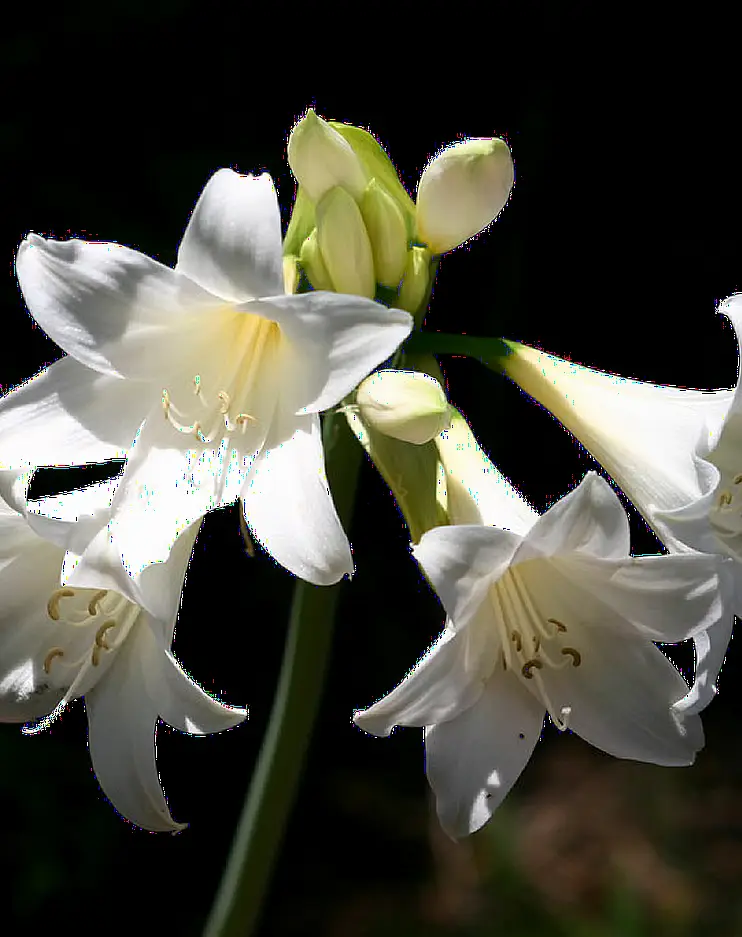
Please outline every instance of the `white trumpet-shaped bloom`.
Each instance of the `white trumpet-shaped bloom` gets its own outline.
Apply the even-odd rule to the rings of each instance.
[[[630,557],[628,517],[606,481],[590,472],[574,490],[539,517],[478,449],[464,421],[455,415],[451,428],[438,439],[446,478],[449,516],[457,525],[429,530],[412,550],[440,598],[449,618],[441,637],[394,691],[354,717],[357,725],[376,735],[388,735],[394,725],[425,727],[426,768],[443,828],[454,838],[476,831],[488,820],[520,774],[539,739],[545,713],[561,731],[568,728],[611,755],[667,765],[689,765],[704,742],[699,715],[676,710],[675,704],[689,692],[684,678],[653,642],[679,642],[713,626],[725,613],[727,560],[705,554]]]
[[[672,552],[696,550],[733,557],[734,589],[732,611],[742,615],[742,392],[738,381],[737,389],[706,391],[659,386],[589,369],[517,343],[510,343],[512,353],[501,362],[504,372],[541,405],[551,412],[608,472]],[[714,629],[695,638],[697,661],[694,691],[684,704],[698,710],[711,700],[731,635],[734,616],[730,614]],[[732,296],[718,310],[731,320],[738,338],[742,335],[742,296]]]
[[[127,455],[127,466],[113,502],[113,522],[132,573],[166,558],[177,536],[207,511],[240,498],[251,531],[273,557],[293,573],[317,584],[331,583],[352,571],[351,553],[327,487],[318,413],[335,405],[398,346],[412,328],[411,316],[361,297],[322,292],[285,294],[279,210],[273,183],[267,173],[255,178],[222,169],[211,178],[197,203],[182,240],[175,270],[117,244],[46,240],[32,234],[21,244],[16,263],[19,283],[32,316],[68,355],[0,400],[0,469],[22,469],[28,465],[77,464]]]
[[[37,722],[25,732],[42,731],[73,698],[84,697],[89,727],[89,752],[99,784],[117,811],[134,824],[151,831],[176,831],[184,827],[172,819],[160,783],[156,765],[155,731],[158,718],[185,733],[204,734],[231,728],[244,720],[247,711],[223,705],[206,693],[186,674],[170,651],[185,573],[198,527],[196,523],[179,538],[167,562],[150,567],[134,584],[112,549],[106,526],[111,493],[107,486],[98,486],[69,495],[30,503],[35,511],[29,511],[21,497],[0,499],[0,722]]]

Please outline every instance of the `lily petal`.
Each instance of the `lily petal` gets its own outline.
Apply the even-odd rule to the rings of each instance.
[[[283,372],[291,382],[284,392],[284,405],[292,412],[316,413],[334,406],[353,389],[377,366],[392,354],[411,331],[413,320],[408,313],[383,306],[371,300],[355,296],[317,291],[304,294],[277,296],[261,300],[256,310],[251,304],[244,307],[245,312],[256,312],[278,323],[285,339]]]
[[[561,554],[582,553],[607,559],[622,560],[628,556],[630,548],[630,533],[627,515],[618,498],[604,479],[591,471],[586,474],[581,483],[539,517],[527,535],[517,557],[517,562],[525,562],[531,558],[555,556]]]
[[[107,375],[155,379],[162,369],[162,346],[166,346],[170,354],[179,354],[179,340],[187,341],[183,310],[203,311],[223,302],[205,293],[188,279],[139,252],[114,243],[94,243],[77,240],[61,241],[46,240],[38,235],[29,235],[18,251],[16,270],[23,295],[34,319],[59,346],[84,365]]]
[[[242,491],[242,502],[246,520],[256,538],[279,563],[295,575],[317,585],[328,585],[353,572],[353,563],[348,541],[336,512],[325,473],[324,454],[318,417],[313,414],[292,418],[284,428],[279,425],[254,464],[249,478]]]
[[[513,532],[480,525],[460,525],[435,528],[425,533],[418,544],[412,546],[412,553],[432,583],[456,629],[464,628],[485,599],[490,584],[500,578],[507,569],[520,547],[522,538]]]
[[[429,725],[425,731],[426,768],[428,779],[435,793],[438,817],[445,832],[454,839],[473,833],[487,822],[508,793],[526,765],[540,736],[544,718],[544,709],[534,697],[521,685],[513,674],[497,669],[473,705],[449,721]]]
[[[89,726],[89,748],[94,771],[101,787],[117,811],[133,823],[145,829],[155,831],[177,831],[186,828],[172,819],[162,790],[156,765],[155,730],[160,701],[152,697],[146,678],[147,668],[152,666],[151,653],[157,659],[162,650],[157,647],[144,615],[139,620],[119,650],[104,680],[100,682],[87,693],[85,700]]]
[[[582,652],[580,666],[557,669],[544,668],[540,674],[557,711],[567,711],[569,727],[591,744],[614,756],[670,766],[691,764],[703,745],[704,737],[700,718],[693,714],[682,716],[673,712],[673,705],[688,694],[688,685],[672,663],[653,645],[642,639],[631,640],[608,629],[581,627],[572,622],[571,640]]]
[[[90,370],[70,357],[65,357],[0,398],[0,437],[2,444],[0,455],[0,468],[20,469],[26,466],[62,466],[104,461],[125,456],[139,428],[151,391],[143,384],[129,382]]]
[[[473,629],[469,632],[454,632],[449,623],[446,628],[428,651],[395,689],[370,707],[355,713],[354,722],[365,731],[376,736],[388,736],[394,726],[424,726],[448,721],[473,705],[479,697],[494,666],[496,650],[486,627]]]
[[[196,204],[179,249],[176,269],[208,291],[229,301],[240,303],[262,296],[271,296],[283,293],[283,269],[280,215],[276,192],[270,176],[265,173],[257,177],[241,175],[229,169],[221,169],[211,177]]]

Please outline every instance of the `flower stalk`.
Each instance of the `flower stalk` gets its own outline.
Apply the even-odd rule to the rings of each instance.
[[[296,794],[313,725],[318,711],[331,648],[335,615],[340,594],[340,584],[321,588],[297,579],[290,615],[285,653],[269,723],[218,892],[204,932],[205,937],[249,937],[255,929]],[[324,419],[323,435],[326,453],[328,475],[338,512],[346,529],[350,523],[361,462],[361,450],[344,424],[345,420],[329,412]]]

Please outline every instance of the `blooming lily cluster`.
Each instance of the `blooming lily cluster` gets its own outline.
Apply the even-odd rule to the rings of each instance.
[[[26,237],[17,253],[16,272],[30,314],[66,355],[0,399],[0,717],[37,732],[75,698],[85,698],[92,764],[103,790],[123,817],[148,830],[175,830],[154,762],[157,719],[188,733],[211,733],[239,725],[247,711],[213,699],[188,676],[171,652],[188,560],[203,516],[238,500],[251,536],[286,570],[309,583],[326,587],[353,573],[352,553],[327,482],[320,414],[337,411],[392,489],[409,529],[413,556],[440,598],[447,617],[440,638],[392,692],[353,717],[364,731],[385,736],[397,725],[424,727],[427,771],[444,829],[456,838],[485,824],[521,773],[541,735],[545,716],[611,754],[666,765],[689,765],[704,743],[699,713],[711,700],[736,611],[742,613],[742,523],[737,503],[742,476],[739,391],[695,392],[649,386],[600,374],[512,342],[494,364],[555,414],[609,472],[666,543],[668,555],[631,556],[627,514],[606,481],[592,472],[540,517],[483,453],[462,415],[449,404],[435,358],[416,349],[439,257],[486,229],[507,203],[515,180],[510,149],[502,139],[462,141],[441,151],[424,170],[413,202],[379,142],[361,128],[324,121],[310,110],[291,132],[287,156],[298,185],[291,222],[284,238],[272,179],[222,169],[209,179],[190,216],[173,270],[121,244]],[[124,458],[120,478],[63,495],[29,501],[28,482],[37,467],[78,465]],[[696,643],[696,672],[691,686],[656,645],[691,639]],[[740,305],[732,298],[724,308],[739,332]]]

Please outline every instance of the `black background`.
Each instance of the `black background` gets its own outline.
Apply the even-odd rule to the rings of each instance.
[[[171,265],[190,210],[210,174],[221,166],[273,174],[287,224],[294,187],[285,159],[286,134],[309,104],[323,116],[368,127],[387,148],[411,194],[426,160],[444,144],[466,136],[505,136],[515,156],[516,183],[510,204],[486,236],[443,258],[427,321],[428,328],[519,339],[583,363],[647,380],[696,387],[730,386],[736,380],[737,342],[714,305],[742,287],[738,82],[724,70],[731,27],[707,8],[685,23],[580,4],[522,6],[518,14],[493,4],[490,18],[459,3],[439,16],[427,10],[362,8],[356,21],[322,15],[310,6],[243,9],[155,1],[118,7],[78,3],[42,18],[32,7],[17,11],[0,39],[2,200],[0,231],[2,330],[0,385],[9,388],[61,354],[30,321],[15,283],[12,259],[25,233],[119,241]],[[520,784],[487,831],[458,848],[447,844],[430,821],[420,731],[397,731],[389,740],[373,740],[351,726],[351,715],[396,684],[442,626],[442,613],[409,556],[406,532],[382,483],[367,465],[351,533],[357,574],[344,590],[328,682],[304,781],[265,911],[261,934],[531,934],[571,925],[573,934],[645,933],[607,928],[619,820],[602,839],[588,818],[607,816],[610,789],[641,826],[650,806],[664,817],[651,843],[673,873],[651,900],[637,883],[654,874],[640,848],[626,867],[648,915],[666,913],[682,935],[683,881],[696,883],[688,918],[733,935],[742,913],[736,902],[742,823],[732,794],[740,779],[737,680],[741,668],[732,647],[720,681],[721,693],[705,716],[709,744],[694,767],[683,771],[619,764],[547,729]],[[173,814],[192,825],[181,835],[146,834],[121,820],[102,796],[88,763],[83,703],[78,702],[44,735],[27,739],[12,725],[0,730],[0,885],[5,928],[39,932],[63,921],[85,936],[107,928],[198,935],[208,912],[269,713],[284,638],[291,579],[264,555],[245,556],[234,508],[207,518],[189,572],[174,648],[187,670],[225,701],[250,707],[249,722],[226,734],[197,739],[160,727],[157,760]],[[544,510],[594,466],[552,419],[475,361],[443,357],[451,401],[463,410],[493,458],[539,510]],[[548,849],[533,831],[541,790],[560,791],[561,825],[575,835],[554,863],[583,859],[604,870],[585,887],[550,890],[559,865],[544,869],[520,853],[535,835],[534,853]],[[496,844],[513,823],[517,856],[503,867]],[[660,549],[639,520],[632,515],[636,553]],[[708,60],[698,52],[710,40]]]

